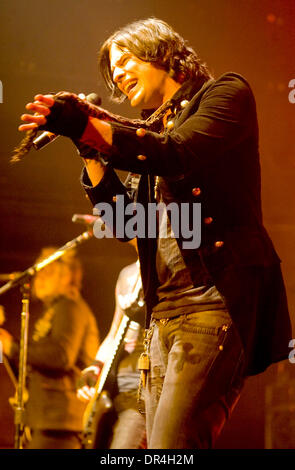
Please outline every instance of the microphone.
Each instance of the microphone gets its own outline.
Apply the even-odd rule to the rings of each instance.
[[[97,220],[101,220],[99,216],[95,216],[88,214],[74,214],[72,217],[72,222],[77,223],[89,225],[93,225]]]
[[[113,234],[112,230],[108,227],[103,219],[99,216],[92,215],[88,214],[74,214],[72,217],[72,222],[86,225],[86,230],[89,231],[91,227],[92,228],[94,236],[98,239],[107,238],[113,238]]]
[[[58,138],[59,136],[54,134],[47,131],[45,131],[33,140],[33,147],[36,149],[34,150],[39,150]]]
[[[47,131],[44,131],[44,132],[34,139],[32,144],[35,149],[35,150],[39,150],[55,140],[59,137],[59,136]],[[86,96],[82,93],[78,95],[80,99],[85,99],[89,102],[98,106],[102,105],[101,104],[101,98],[95,93],[91,93]]]

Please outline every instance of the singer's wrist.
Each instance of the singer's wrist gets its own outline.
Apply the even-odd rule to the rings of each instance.
[[[105,121],[95,118],[90,116],[84,131],[81,137],[80,141],[85,144],[91,147],[96,149],[102,153],[106,154],[110,151],[112,144],[112,128],[110,124]]]

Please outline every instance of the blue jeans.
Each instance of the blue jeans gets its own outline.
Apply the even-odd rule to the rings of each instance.
[[[212,448],[216,439],[238,400],[243,383],[244,353],[239,336],[226,310],[213,310],[178,316],[170,319],[151,320],[152,335],[150,345],[151,368],[148,374],[145,395],[147,431],[147,444],[149,449],[193,449]]]

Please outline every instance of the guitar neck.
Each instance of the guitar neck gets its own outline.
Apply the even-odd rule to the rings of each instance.
[[[118,352],[123,340],[128,327],[130,323],[130,320],[128,316],[124,315],[121,321],[118,329],[115,336],[113,344],[112,353],[111,355],[104,364],[101,371],[100,375],[95,387],[95,391],[94,395],[93,400],[96,400],[98,396],[99,396],[103,389],[109,373],[114,362],[117,356]]]

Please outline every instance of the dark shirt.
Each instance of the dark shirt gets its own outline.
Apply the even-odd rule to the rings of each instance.
[[[161,215],[159,222],[156,259],[156,266],[159,285],[157,292],[158,302],[153,309],[152,317],[156,319],[173,317],[179,315],[211,310],[224,309],[225,306],[221,296],[214,285],[204,285],[194,286],[191,277],[190,273],[184,262],[172,229],[169,217],[166,210]],[[165,185],[161,178],[159,178],[157,193],[157,202],[163,202],[163,194],[165,194]],[[199,270],[204,269],[200,263]]]

